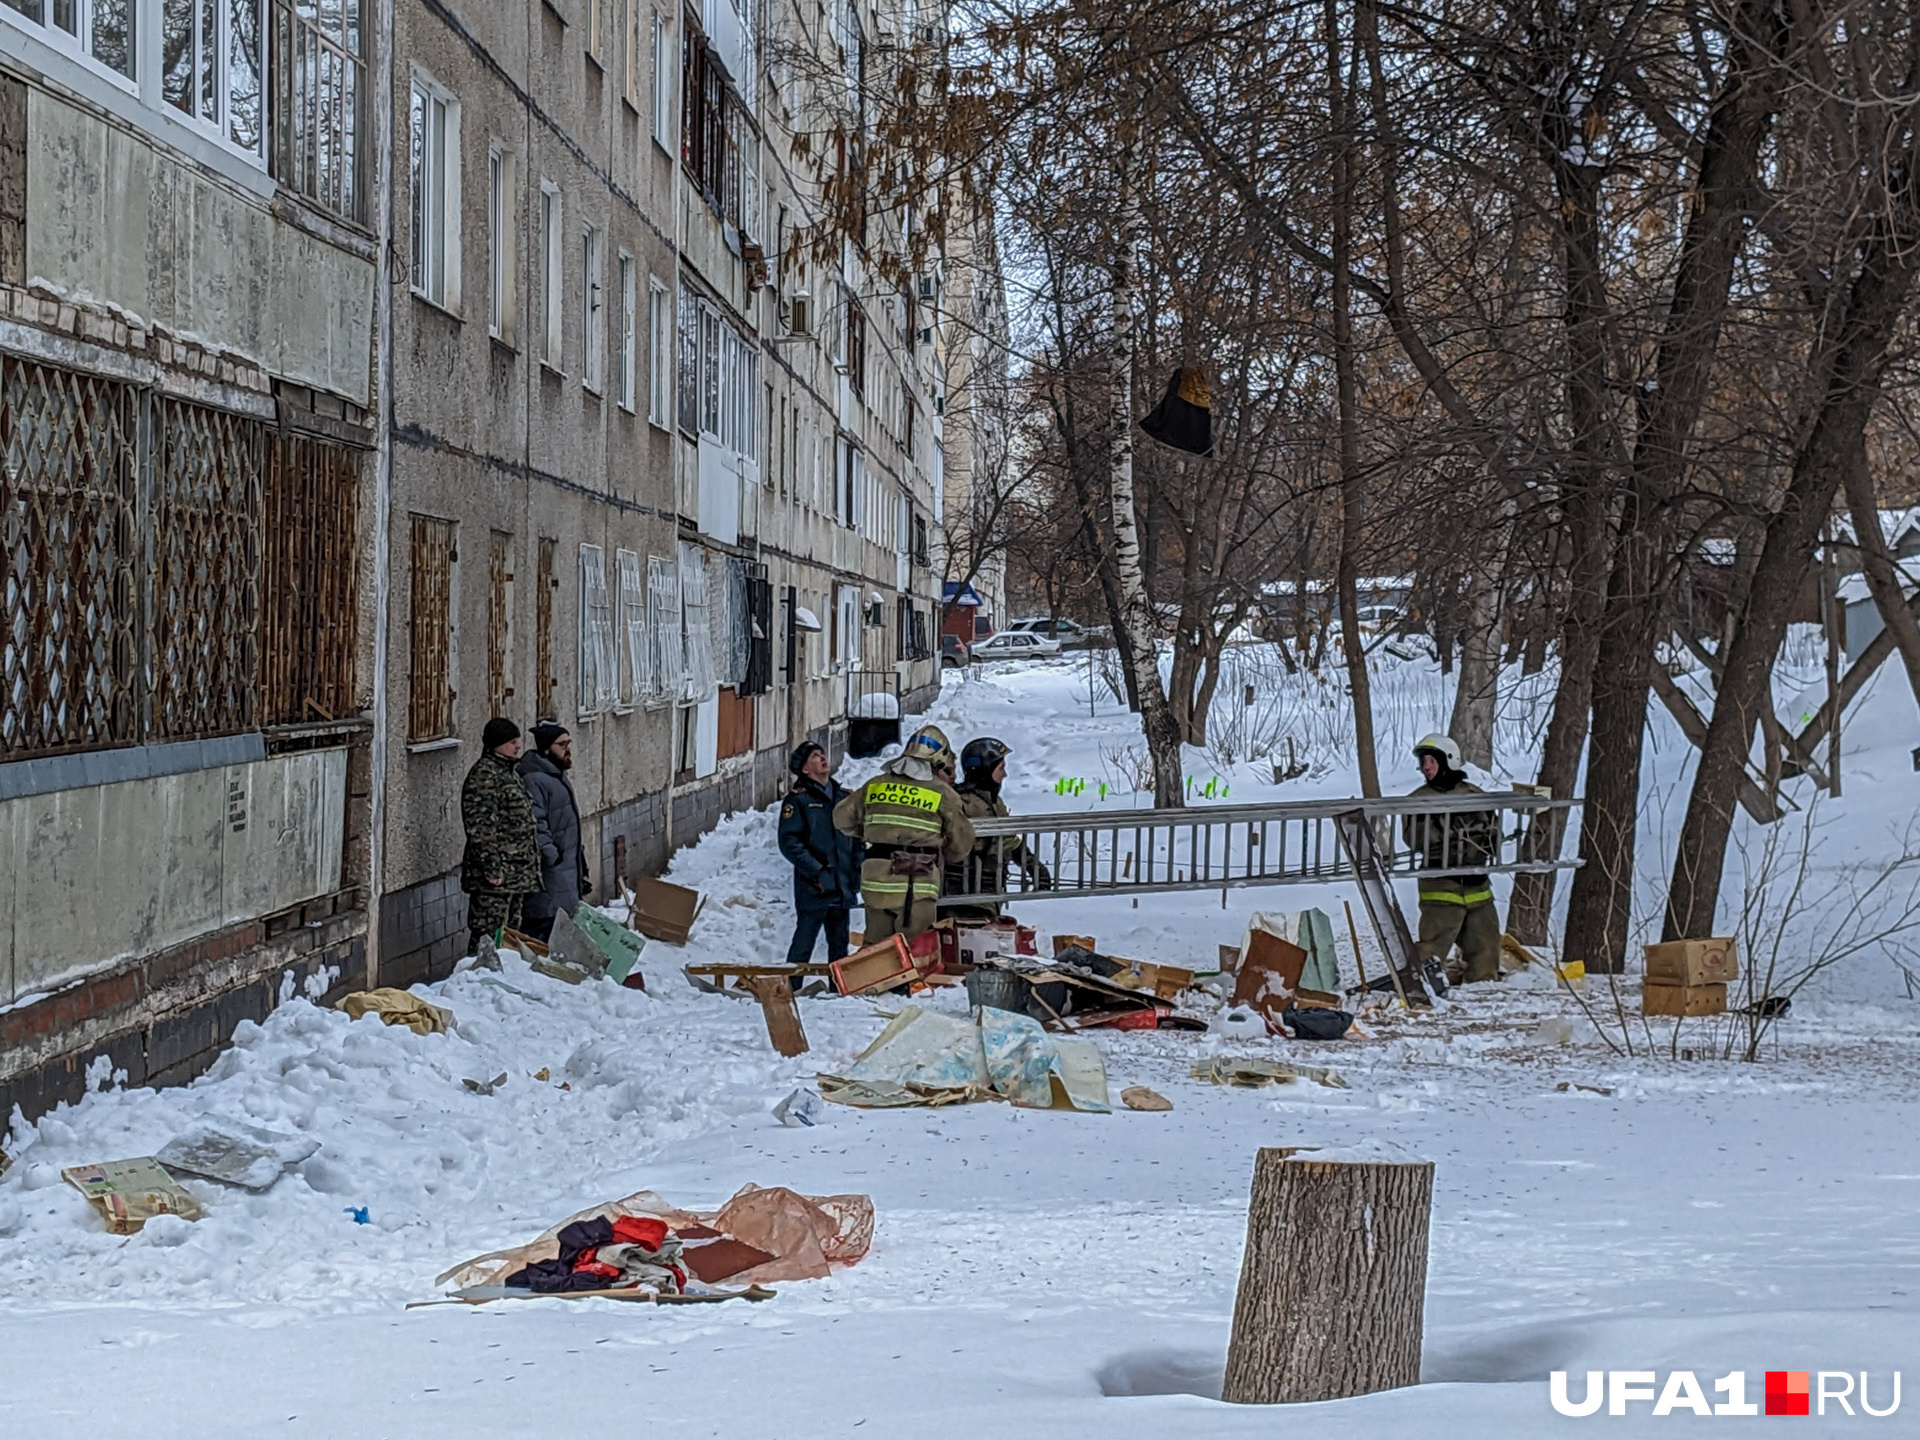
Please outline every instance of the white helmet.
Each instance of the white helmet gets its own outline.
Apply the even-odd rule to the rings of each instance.
[[[1458,772],[1464,770],[1463,755],[1457,743],[1447,734],[1431,733],[1417,741],[1412,752],[1416,759],[1427,753],[1432,753],[1447,769]]]

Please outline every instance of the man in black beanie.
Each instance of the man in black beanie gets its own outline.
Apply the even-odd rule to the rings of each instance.
[[[532,800],[541,868],[541,885],[538,892],[527,897],[523,906],[523,932],[534,938],[547,941],[557,914],[571,915],[591,886],[582,850],[580,815],[568,775],[572,765],[570,731],[553,721],[542,721],[531,728],[534,750],[520,756],[516,769]]]
[[[503,926],[519,928],[523,897],[540,889],[540,859],[532,800],[515,769],[520,751],[520,730],[511,720],[496,716],[483,727],[483,754],[468,772],[461,791],[461,813],[466,836],[461,883],[469,898],[469,954],[476,953],[482,938],[495,937]]]

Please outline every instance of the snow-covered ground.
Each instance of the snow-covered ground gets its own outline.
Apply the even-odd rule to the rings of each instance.
[[[11,1133],[0,1216],[0,1435],[65,1436],[136,1427],[146,1436],[898,1435],[1530,1436],[1568,1425],[1547,1403],[1549,1370],[1686,1369],[1711,1377],[1772,1369],[1870,1371],[1878,1405],[1920,1338],[1920,1009],[1885,956],[1865,953],[1808,987],[1761,1065],[1613,1053],[1564,994],[1520,976],[1424,1016],[1368,1015],[1365,1038],[1320,1045],[1097,1031],[1113,1088],[1144,1082],[1174,1100],[1172,1113],[1028,1112],[997,1104],[882,1113],[830,1107],[818,1129],[784,1129],[768,1112],[784,1094],[861,1049],[899,1002],[802,1001],[812,1054],[780,1060],[749,1002],[696,993],[678,973],[690,961],[784,950],[790,919],[770,812],[736,815],[676,860],[671,876],[711,897],[687,947],[650,946],[642,961],[652,993],[556,983],[516,963],[430,987],[459,1033],[425,1038],[291,1000],[188,1088],[101,1092]],[[1437,1165],[1423,1386],[1285,1413],[1218,1402],[1254,1152],[1263,1145],[1341,1144],[1379,1138]],[[879,1217],[873,1253],[832,1280],[788,1285],[769,1303],[666,1311],[589,1300],[406,1310],[453,1261],[527,1238],[571,1211],[645,1187],[699,1209],[750,1183],[872,1195]],[[1015,747],[1009,798],[1021,810],[1121,806],[1136,731],[1073,657],[951,682],[935,715],[956,739],[995,733]],[[316,1138],[323,1148],[262,1195],[191,1182],[207,1216],[113,1238],[58,1172],[71,1163],[149,1154],[201,1115],[242,1118]],[[1838,896],[1851,867],[1904,838],[1920,783],[1909,764],[1914,701],[1889,671],[1850,719],[1845,799],[1825,807],[1812,889]],[[1352,976],[1337,891],[1299,890],[1141,900],[1034,902],[1023,914],[1045,930],[1092,934],[1115,953],[1205,968],[1255,908],[1329,908]],[[1415,784],[1404,746],[1444,721],[1448,684],[1428,666],[1388,663],[1382,761],[1392,789]],[[1275,787],[1255,744],[1189,756],[1197,786],[1230,787],[1233,802],[1352,792],[1349,760]],[[1335,1064],[1352,1087],[1221,1090],[1187,1078],[1196,1055],[1222,1050]],[[1656,726],[1647,813],[1660,834],[1684,800],[1684,744]],[[1495,768],[1524,778],[1538,709],[1515,687]],[[1625,1434],[1653,1425],[1641,1403],[1592,1425]],[[1851,1424],[1920,1435],[1920,1399],[1889,1419]],[[1579,1021],[1569,1045],[1535,1034],[1552,1017]],[[1286,724],[1304,735],[1305,681]],[[491,1097],[460,1083],[510,1076]]]

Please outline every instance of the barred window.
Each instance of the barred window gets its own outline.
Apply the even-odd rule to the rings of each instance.
[[[559,583],[557,575],[557,540],[543,536],[538,542],[537,558],[535,621],[536,676],[534,712],[536,719],[557,719],[557,679],[554,668],[552,648],[553,628],[553,597]]]
[[[622,690],[622,702],[628,706],[641,704],[651,695],[653,687],[653,665],[647,621],[646,597],[639,555],[632,550],[620,549],[616,553],[620,601],[620,634],[627,658],[626,683]]]
[[[273,444],[266,491],[262,585],[262,723],[268,725],[340,720],[359,709],[356,683],[358,499],[361,463],[360,452],[290,431]]]
[[[452,521],[416,514],[410,516],[411,562],[410,613],[409,742],[418,743],[451,737],[454,732],[453,645],[453,581],[456,558],[454,525]]]
[[[580,563],[579,680],[578,711],[583,714],[608,710],[617,702],[617,660],[603,549],[600,545],[583,544],[579,547]]]
[[[489,539],[488,642],[488,671],[489,717],[508,715],[514,691],[511,680],[512,602],[514,578],[512,563],[512,536],[506,532],[491,531]]]
[[[684,683],[685,661],[681,635],[682,615],[678,564],[672,557],[648,556],[649,649],[652,663],[649,699],[655,703],[678,699]]]

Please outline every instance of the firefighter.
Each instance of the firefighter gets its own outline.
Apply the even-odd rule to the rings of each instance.
[[[882,771],[836,805],[833,816],[835,828],[864,842],[867,854],[859,875],[865,916],[864,943],[871,944],[898,932],[910,940],[930,928],[936,919],[944,863],[962,858],[974,847],[974,830],[946,776],[952,774],[953,754],[945,734],[929,724],[910,736],[901,754],[885,764]]]
[[[1421,963],[1432,960],[1445,964],[1449,983],[1472,983],[1499,979],[1500,934],[1489,876],[1483,872],[1421,877],[1419,881],[1419,932],[1416,950]],[[1452,811],[1406,815],[1402,823],[1403,836],[1424,869],[1458,870],[1490,863],[1498,853],[1497,825],[1493,813]],[[1455,795],[1484,793],[1465,776],[1460,748],[1450,736],[1429,733],[1412,748],[1426,782],[1411,795]],[[1447,962],[1456,942],[1462,955],[1459,962]]]
[[[1052,889],[1054,878],[1021,837],[977,838],[969,857],[947,866],[945,888],[948,893],[988,893],[1004,891],[1007,866],[1019,866],[1031,889]],[[994,737],[980,737],[969,742],[960,754],[961,776],[956,792],[969,821],[990,817],[1007,818],[1011,813],[1001,794],[1010,747]],[[988,922],[1000,918],[1001,904],[994,902],[948,909],[949,916],[964,921]]]

